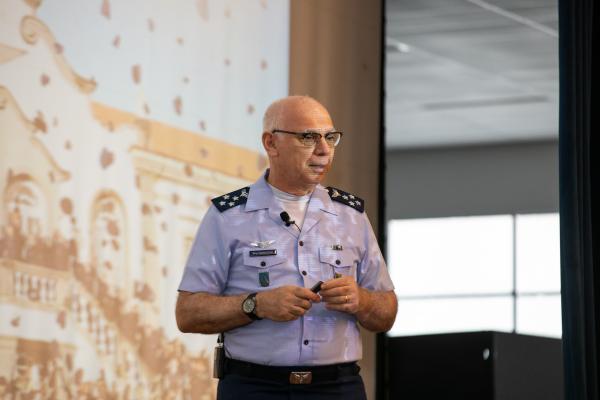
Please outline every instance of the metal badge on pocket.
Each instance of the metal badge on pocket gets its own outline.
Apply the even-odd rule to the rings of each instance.
[[[249,256],[252,257],[272,256],[277,255],[277,250],[275,249],[270,249],[268,250],[252,250],[249,252]]]
[[[270,278],[269,273],[268,271],[258,272],[259,282],[260,286],[263,287],[268,287],[270,284]]]
[[[265,241],[261,241],[251,242],[250,245],[251,246],[253,247],[264,248],[271,246],[274,242],[275,244],[275,240],[267,240]]]

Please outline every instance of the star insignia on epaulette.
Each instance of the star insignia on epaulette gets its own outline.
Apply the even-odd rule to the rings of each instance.
[[[212,199],[211,201],[220,212],[222,212],[239,205],[246,204],[250,187],[245,187]]]
[[[346,205],[362,213],[364,212],[364,200],[356,196],[339,189],[332,187],[327,187],[328,192],[330,197],[333,201],[336,201]]]

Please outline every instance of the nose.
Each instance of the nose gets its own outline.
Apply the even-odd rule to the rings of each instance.
[[[328,144],[324,137],[321,137],[315,145],[314,151],[315,155],[324,156],[329,155],[330,151],[331,153],[331,148]]]

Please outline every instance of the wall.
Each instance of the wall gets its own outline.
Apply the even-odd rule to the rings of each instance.
[[[380,115],[381,24],[382,18],[382,1],[340,0],[291,0],[290,8],[290,94],[308,94],[322,102],[331,112],[335,126],[346,133],[336,152],[336,160],[326,183],[356,194],[365,199],[367,213],[375,231],[377,232],[378,201]],[[374,399],[375,359],[375,335],[363,331],[363,347],[362,374],[369,398]]]
[[[453,148],[401,150],[389,150],[386,155],[386,218],[390,219],[514,213],[558,212],[558,142],[539,142]]]

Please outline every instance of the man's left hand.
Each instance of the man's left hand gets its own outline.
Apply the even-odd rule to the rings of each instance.
[[[343,277],[332,279],[324,282],[319,293],[325,303],[327,309],[353,314],[358,313],[365,304],[367,294],[358,285],[352,276],[343,276]]]

